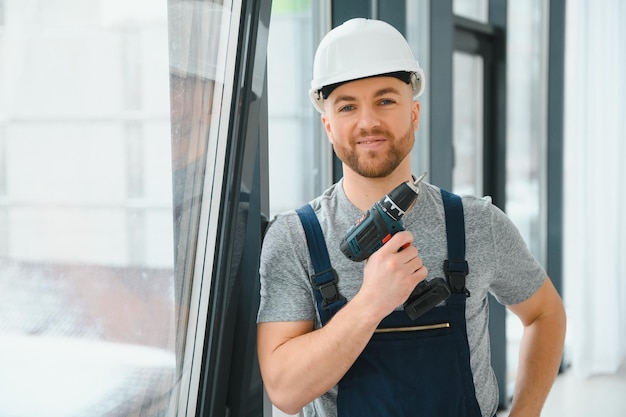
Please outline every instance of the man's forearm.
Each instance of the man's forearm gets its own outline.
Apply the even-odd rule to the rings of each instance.
[[[532,323],[525,327],[520,348],[520,357],[510,417],[539,417],[543,406],[557,374],[562,358],[565,329],[565,314],[561,309],[551,313],[540,316]]]
[[[334,387],[352,365],[369,341],[380,320],[376,317],[368,317],[363,313],[368,310],[359,305],[358,297],[354,298],[322,328],[287,340],[272,352],[270,362],[265,365],[264,382],[271,400],[281,410],[294,415],[305,405]]]

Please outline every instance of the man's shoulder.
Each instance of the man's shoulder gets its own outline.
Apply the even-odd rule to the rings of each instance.
[[[341,196],[341,181],[332,185],[328,188],[321,194],[312,200],[308,203],[312,206],[315,212],[318,216],[325,215],[329,212],[333,212],[337,209]]]
[[[490,196],[479,197],[471,194],[451,192],[451,191],[444,189],[444,191],[450,192],[460,197],[462,201],[464,210],[475,211],[475,210],[480,211],[488,209],[492,206],[492,200]],[[426,200],[430,202],[430,204],[435,206],[439,209],[443,210],[442,188],[432,184],[423,182],[420,191],[427,195]]]

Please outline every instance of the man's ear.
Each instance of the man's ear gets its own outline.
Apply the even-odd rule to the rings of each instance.
[[[334,140],[331,128],[330,122],[326,113],[325,113],[321,115],[321,120],[326,132],[328,139],[331,144],[334,144]]]
[[[419,126],[420,108],[420,102],[414,99],[411,112],[412,114],[412,122],[414,129],[414,131],[417,131]]]

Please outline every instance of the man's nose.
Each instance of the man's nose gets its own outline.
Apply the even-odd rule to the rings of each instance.
[[[359,119],[358,123],[360,129],[364,129],[366,130],[380,125],[380,120],[379,115],[375,108],[368,106],[361,106],[359,113]]]

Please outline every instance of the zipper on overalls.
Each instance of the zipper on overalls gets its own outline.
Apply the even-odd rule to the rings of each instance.
[[[382,333],[405,332],[420,331],[446,328],[450,327],[450,322],[445,322],[443,323],[434,324],[428,325],[424,325],[404,327],[390,328],[382,328],[376,329],[374,333]]]

